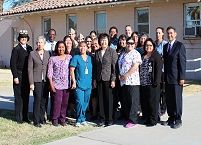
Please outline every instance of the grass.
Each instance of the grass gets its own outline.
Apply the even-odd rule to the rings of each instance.
[[[49,121],[47,125],[42,125],[42,128],[37,128],[30,124],[25,123],[21,124],[17,124],[14,120],[14,112],[15,111],[11,110],[0,109],[0,144],[3,145],[8,145],[12,144],[19,145],[38,145],[54,141],[59,139],[66,138],[72,136],[74,136],[83,132],[91,131],[92,130],[96,129],[98,128],[91,125],[83,127],[77,128],[76,128],[69,124],[68,125],[64,127],[60,126],[56,127],[51,124]],[[30,113],[31,117],[32,113]]]

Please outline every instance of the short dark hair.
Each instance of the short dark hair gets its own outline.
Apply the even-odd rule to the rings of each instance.
[[[106,33],[101,33],[98,38],[98,42],[101,47],[101,42],[100,44],[101,39],[106,38],[108,39],[108,46],[110,46],[110,36]]]
[[[87,42],[85,41],[81,41],[80,43],[79,41],[79,46],[84,43],[85,44],[87,45]]]
[[[48,34],[51,32],[49,31],[54,31],[56,35],[56,30],[52,28],[48,30]]]
[[[119,40],[123,38],[127,39],[126,38],[128,37],[124,34],[121,34],[119,37]]]
[[[147,33],[146,32],[142,32],[140,35],[141,38],[144,34],[147,38],[149,37]]]
[[[64,43],[68,37],[71,41],[72,43],[72,48],[76,47],[75,46],[74,41],[72,39],[69,35],[66,35],[63,39]]]
[[[90,36],[93,32],[96,36],[97,34],[95,30],[94,31],[93,29],[90,33]]]
[[[129,40],[133,40],[133,41],[135,40],[131,37],[128,37],[126,40],[127,43]]]
[[[131,27],[131,25],[126,25],[125,28],[127,27]]]
[[[171,26],[169,26],[166,30],[166,32],[170,30],[171,29],[173,29],[176,33],[176,28],[175,28]]]
[[[133,31],[135,32],[132,32],[131,36],[132,38],[135,33],[139,38],[139,33],[137,31]]]
[[[64,44],[65,48],[65,54],[67,54],[67,49],[66,45],[64,41],[61,40],[57,42],[55,46],[55,52],[54,50],[55,55],[58,55],[58,50],[59,44]]]
[[[117,27],[113,26],[111,28],[110,26],[109,33],[110,33],[112,29],[115,29],[118,34],[118,30]]]
[[[86,42],[89,37],[92,41],[92,37],[89,35],[90,36],[86,36],[85,40]]]
[[[17,40],[20,42],[20,38],[27,38],[27,43],[30,39],[30,37],[29,36],[23,37],[18,36]]]
[[[145,55],[147,53],[146,49],[146,45],[149,40],[152,44],[155,52],[156,48],[156,46],[152,38],[147,38],[145,42],[144,43],[143,50],[145,51]]]

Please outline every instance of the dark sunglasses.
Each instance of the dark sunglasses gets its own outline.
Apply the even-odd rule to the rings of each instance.
[[[136,43],[132,42],[128,42],[125,44],[130,45],[134,45]]]

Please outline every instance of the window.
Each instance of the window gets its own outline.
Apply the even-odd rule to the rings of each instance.
[[[136,9],[136,19],[137,17],[136,21],[137,19],[136,23],[136,26],[139,33],[146,32],[148,35],[149,33],[149,9],[147,8],[138,8],[140,9]]]
[[[188,3],[190,4],[185,4],[184,7],[184,36],[199,36],[197,35],[201,36],[201,21],[200,17],[201,15],[200,11],[201,5],[200,3]]]
[[[70,28],[72,28],[76,31],[74,32],[77,32],[77,16],[75,14],[71,14],[67,16],[67,35]]]
[[[51,29],[51,18],[49,17],[43,17],[43,33],[44,37],[48,40],[48,35],[47,35],[49,30]]]
[[[106,12],[102,11],[104,12],[96,12],[95,15],[95,29],[98,35],[101,33],[106,32]]]

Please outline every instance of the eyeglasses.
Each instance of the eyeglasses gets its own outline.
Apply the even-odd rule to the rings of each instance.
[[[146,45],[146,47],[152,47],[154,45]]]
[[[93,42],[91,41],[86,41],[89,42]]]
[[[130,45],[134,45],[136,43],[132,42],[128,42],[125,44]]]

